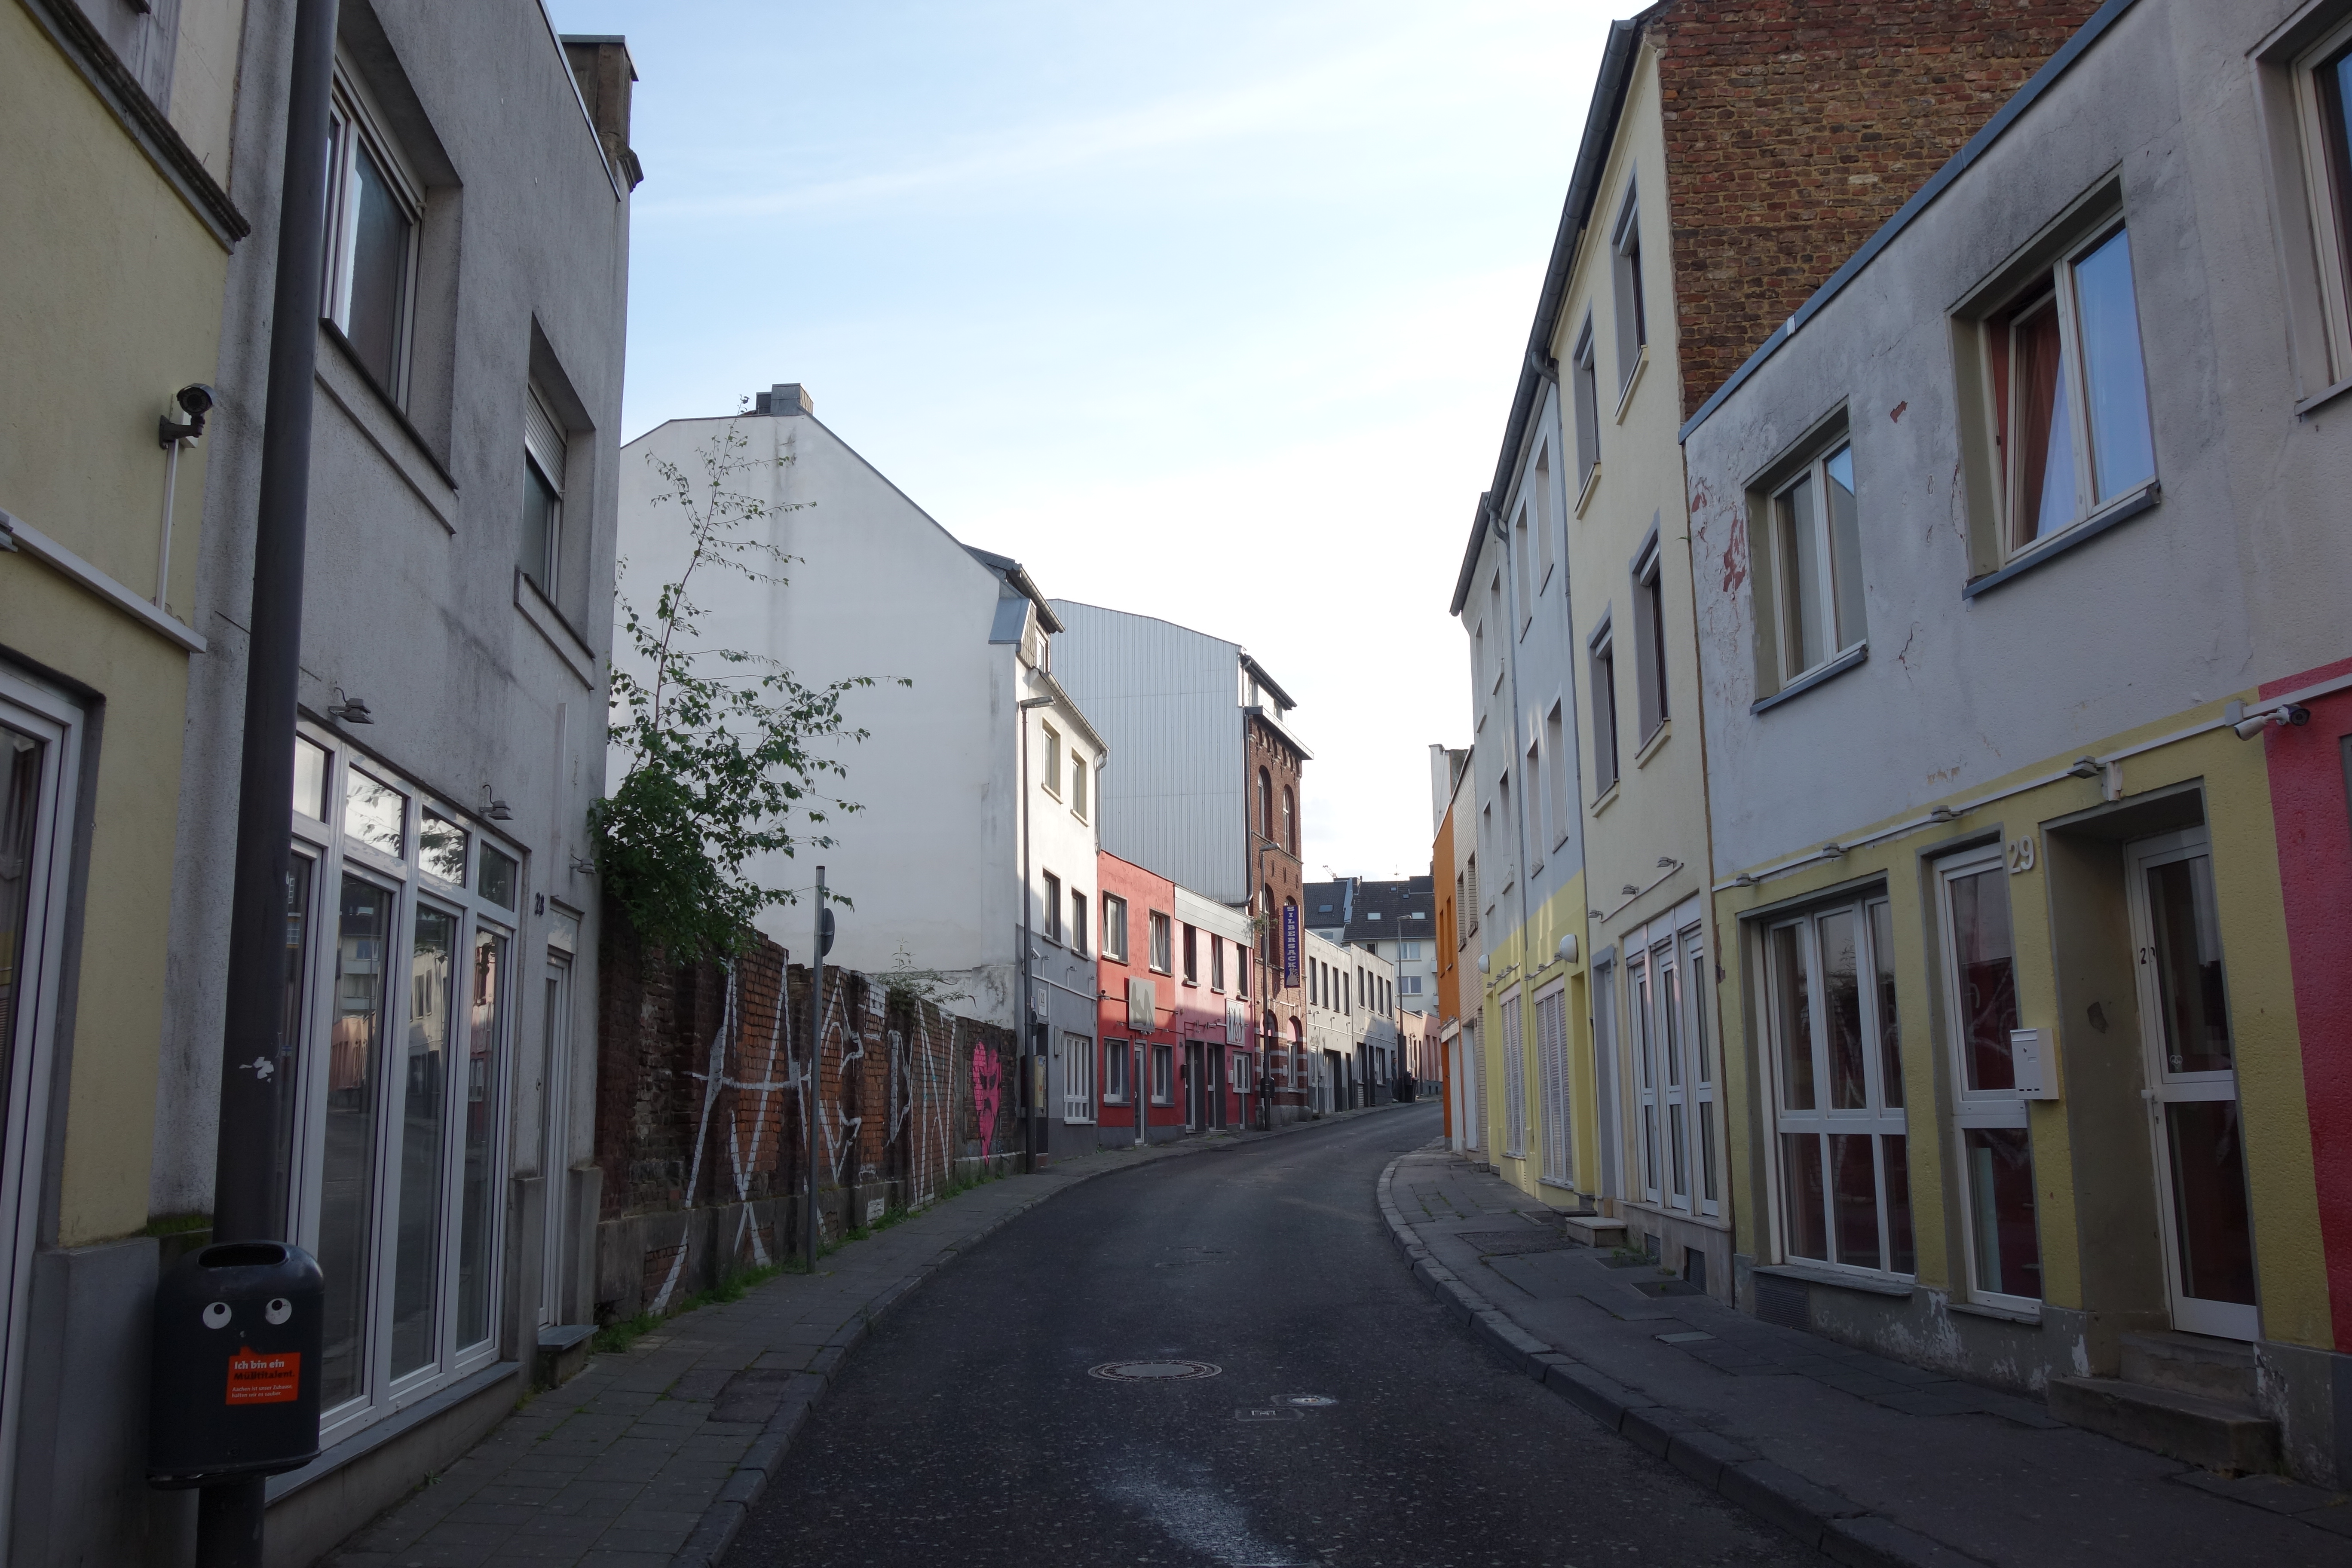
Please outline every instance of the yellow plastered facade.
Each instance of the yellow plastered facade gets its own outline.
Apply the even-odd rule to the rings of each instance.
[[[2187,784],[2201,787],[2235,1053],[2263,1335],[2268,1340],[2329,1349],[2329,1299],[2319,1235],[2317,1190],[2289,961],[2276,838],[2263,746],[2237,739],[2217,700],[2108,738],[2090,750],[2103,754],[2180,736],[2122,761],[2122,805]],[[1968,811],[1963,805],[2065,770],[2073,754],[2042,759],[1944,801],[1924,801],[1902,817],[1856,825],[1840,842],[1854,843],[1946,804],[1959,815],[1775,875],[1771,862],[1741,868],[1757,885],[1723,888],[1715,899],[1721,929],[1743,939],[1724,943],[1726,1056],[1734,1167],[1748,1189],[1736,1218],[1738,1248],[1761,1263],[1780,1260],[1770,1152],[1756,1135],[1772,1122],[1749,916],[1796,908],[1879,879],[1890,894],[1909,1136],[1910,1196],[1920,1285],[1966,1298],[1960,1250],[1946,1218],[1960,1212],[1952,1134],[1938,1105],[1943,1029],[1927,1027],[1945,1002],[1927,927],[1929,850],[2028,837],[2043,843],[2042,826],[2103,805],[2101,781],[2062,776]],[[2065,1050],[2044,858],[2009,877],[2021,1025],[2053,1033],[2062,1100],[2030,1104],[2045,1301],[2055,1307],[2097,1310],[2084,1295],[2084,1257],[2102,1241],[2077,1224],[2080,1197],[2105,1175],[2094,1163],[2078,1170],[2065,1108]]]
[[[11,284],[0,304],[0,362],[12,369],[0,395],[0,505],[143,599],[156,592],[168,462],[155,429],[175,387],[215,380],[228,252],[21,5],[0,7],[0,143],[12,151],[0,173],[0,211],[40,215],[40,222],[0,225],[0,272]],[[21,552],[0,555],[0,653],[94,694],[103,711],[102,739],[81,758],[92,814],[72,1032],[52,1053],[68,1091],[61,1184],[55,1195],[58,1243],[68,1247],[137,1231],[146,1224],[189,656],[173,641]],[[200,447],[181,452],[173,500],[172,574],[164,605],[182,619],[192,615],[206,466]]]
[[[1595,1081],[1588,994],[1585,881],[1581,870],[1530,912],[1525,924],[1503,931],[1488,949],[1489,974],[1478,976],[1480,1002],[1478,1046],[1486,1058],[1487,1125],[1481,1130],[1480,1147],[1502,1175],[1522,1190],[1555,1206],[1576,1208],[1580,1195],[1599,1189],[1597,1104],[1590,1086]],[[1571,1172],[1576,1193],[1540,1181],[1538,1083],[1534,998],[1557,982],[1566,982]],[[1507,1156],[1504,1051],[1518,1050],[1527,1089],[1528,1146],[1522,1157]],[[1502,1003],[1515,990],[1522,996],[1518,1038],[1505,1038]],[[1577,959],[1572,963],[1557,957],[1560,940],[1569,934],[1577,937]]]

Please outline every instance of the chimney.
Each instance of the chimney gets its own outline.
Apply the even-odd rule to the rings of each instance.
[[[564,51],[593,125],[613,169],[625,177],[633,191],[644,179],[641,164],[629,144],[631,112],[631,85],[638,79],[622,35],[586,36],[573,35],[562,37]]]
[[[814,413],[814,398],[802,384],[775,384],[771,390],[754,395],[752,412],[756,415],[787,417]]]

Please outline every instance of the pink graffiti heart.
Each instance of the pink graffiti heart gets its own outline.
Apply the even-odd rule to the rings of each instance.
[[[997,1113],[1002,1101],[1003,1083],[1002,1066],[995,1053],[984,1043],[975,1044],[972,1058],[972,1077],[975,1110],[982,1158],[988,1157]]]

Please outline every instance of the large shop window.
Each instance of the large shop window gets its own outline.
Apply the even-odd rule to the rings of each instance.
[[[1721,1213],[1720,1138],[1717,1066],[1707,1025],[1705,936],[1695,905],[1689,904],[1625,939],[1626,973],[1638,1114],[1639,1168],[1646,1201],[1674,1209],[1712,1216]]]
[[[1908,1189],[1907,1132],[1894,978],[1890,903],[1875,895],[1773,923],[1764,934],[1764,1000],[1780,1156],[1783,1255],[1883,1274],[1908,1276],[1916,1272]]]
[[[521,891],[520,861],[471,822],[388,771],[307,735],[297,742],[294,852],[288,889],[289,991],[294,1125],[290,1216],[295,1235],[318,1256],[326,1277],[326,1341],[320,1371],[322,1441],[331,1442],[497,1357],[494,1309],[503,1266],[500,1203],[509,1053],[515,1005],[509,973]]]
[[[2010,1035],[2021,1019],[2004,853],[1998,845],[1986,852],[1958,858],[1938,867],[1937,881],[1943,946],[1942,967],[1954,1060],[1954,1134],[1968,1213],[1963,1231],[1974,1295],[2035,1307],[2042,1293],[2033,1169],[2026,1103],[2017,1090]]]

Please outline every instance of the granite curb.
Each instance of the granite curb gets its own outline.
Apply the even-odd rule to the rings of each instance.
[[[1611,1431],[1680,1470],[1690,1479],[1847,1568],[1969,1568],[1976,1562],[1707,1429],[1696,1416],[1648,1399],[1527,1331],[1435,1258],[1393,1201],[1392,1188],[1402,1154],[1384,1167],[1376,1185],[1379,1207],[1394,1242],[1426,1290],[1513,1369],[1535,1380]]]
[[[1224,1144],[1184,1142],[1163,1145],[1147,1157],[1091,1170],[1060,1168],[1067,1178],[1005,1212],[914,1269],[860,1310],[827,1341],[805,1387],[793,1390],[772,1417],[682,1545],[669,1559],[669,1568],[716,1568],[774,1475],[779,1472],[794,1437],[835,1377],[849,1352],[865,1338],[871,1325],[910,1296],[945,1264],[1041,1205],[1088,1181],[1145,1167],[1166,1159],[1194,1155],[1391,1110],[1409,1101],[1357,1109],[1261,1131],[1249,1131]]]

